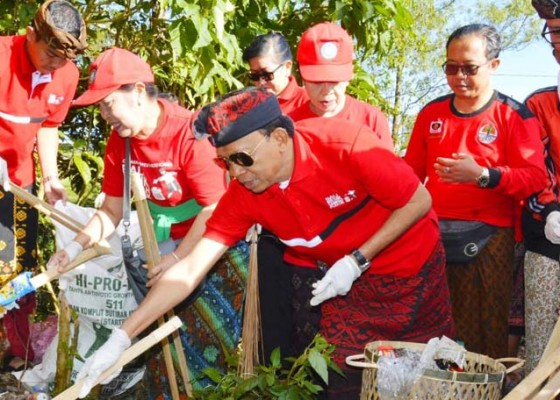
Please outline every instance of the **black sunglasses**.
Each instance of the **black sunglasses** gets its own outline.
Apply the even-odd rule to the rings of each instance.
[[[259,81],[263,79],[268,82],[272,81],[274,78],[274,74],[278,69],[284,65],[283,63],[279,65],[271,72],[266,71],[250,72],[249,71],[248,76],[251,81]]]
[[[548,43],[553,45],[556,44],[560,44],[560,28],[555,27],[553,28],[548,27],[547,23],[545,23],[542,30],[541,35]],[[551,37],[554,35],[556,40],[555,40]]]
[[[454,64],[448,64],[446,61],[442,66],[443,70],[446,75],[456,75],[460,71],[465,75],[470,76],[477,75],[479,68],[487,64],[493,60],[489,60],[483,64],[479,65],[469,64],[462,65]]]
[[[220,156],[215,158],[214,161],[218,166],[227,171],[229,171],[232,163],[244,167],[249,167],[253,165],[254,161],[253,157],[256,152],[261,145],[268,136],[263,136],[263,137],[250,153],[244,151],[233,153],[226,157],[222,157]]]

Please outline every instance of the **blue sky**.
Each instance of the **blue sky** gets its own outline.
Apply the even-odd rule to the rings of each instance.
[[[523,49],[518,51],[505,51],[500,54],[501,64],[493,78],[493,83],[495,88],[503,93],[512,97],[519,101],[523,101],[531,92],[537,89],[548,86],[553,86],[557,84],[557,75],[560,68],[552,56],[550,45],[540,38],[531,44]]]

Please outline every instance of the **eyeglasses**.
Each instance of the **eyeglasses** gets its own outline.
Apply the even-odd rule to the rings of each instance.
[[[274,78],[274,74],[278,69],[284,65],[283,63],[279,65],[271,72],[266,71],[250,72],[249,71],[248,76],[251,81],[259,81],[263,79],[268,82],[272,81]]]
[[[552,28],[548,27],[547,23],[545,23],[542,30],[541,35],[547,42],[553,45],[556,44],[560,44],[560,27],[554,27]]]
[[[226,157],[217,157],[213,160],[218,166],[227,171],[231,168],[231,163],[244,167],[249,167],[253,165],[254,161],[253,157],[258,149],[268,136],[263,136],[263,137],[250,153],[244,151],[233,153]]]
[[[448,64],[446,61],[442,66],[443,70],[446,75],[456,75],[460,70],[462,74],[468,76],[472,76],[478,73],[479,68],[491,62],[493,60],[488,60],[488,61],[480,65],[467,64],[463,65],[455,64]]]

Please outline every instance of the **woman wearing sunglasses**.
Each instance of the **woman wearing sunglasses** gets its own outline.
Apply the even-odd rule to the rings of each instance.
[[[201,237],[207,220],[211,216],[216,204],[226,190],[226,173],[214,163],[215,151],[207,141],[196,140],[192,131],[192,112],[158,96],[151,67],[139,57],[125,49],[113,48],[100,54],[91,65],[88,90],[73,102],[78,106],[98,104],[102,116],[113,128],[106,147],[104,176],[102,190],[106,196],[102,205],[83,230],[62,250],[53,255],[49,264],[53,266],[66,265],[84,248],[111,234],[123,216],[123,200],[125,152],[126,141],[130,142],[130,170],[141,173],[154,224],[156,237],[159,242],[171,239],[177,243],[175,250],[163,255],[160,264],[149,273],[155,277],[164,269],[186,256]],[[248,246],[242,241],[233,247],[224,258],[214,260],[215,265],[204,284],[204,289],[194,304],[181,306],[175,313],[183,320],[185,328],[181,333],[191,378],[200,378],[203,368],[226,368],[225,356],[235,351],[241,330],[242,305],[248,261]],[[158,388],[159,376],[149,380],[151,395],[145,398],[156,398],[159,391],[168,390],[165,384]],[[213,383],[208,379],[192,381],[195,388]],[[149,371],[154,373],[151,361]]]
[[[465,344],[467,350],[497,358],[508,356],[508,319],[513,283],[515,246],[514,231],[521,201],[544,188],[546,183],[542,144],[539,139],[539,123],[525,106],[493,89],[490,78],[500,64],[499,55],[501,48],[500,36],[493,26],[473,24],[459,28],[449,36],[446,46],[446,58],[443,69],[452,93],[432,101],[421,110],[416,120],[405,157],[432,195],[434,208],[438,215],[447,257],[447,276],[451,293],[453,314],[458,336]],[[462,244],[453,239],[454,234],[466,239]]]
[[[248,63],[249,69],[248,77],[255,86],[264,88],[277,95],[278,100],[284,114],[290,115],[293,110],[300,107],[307,99],[307,95],[305,89],[299,86],[295,78],[292,74],[292,65],[293,67],[292,54],[289,44],[286,39],[281,33],[275,32],[270,32],[266,34],[257,36],[244,51],[243,56],[243,60]]]

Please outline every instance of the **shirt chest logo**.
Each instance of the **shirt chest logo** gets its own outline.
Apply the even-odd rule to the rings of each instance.
[[[356,191],[351,189],[346,192],[345,194],[341,195],[337,193],[329,195],[325,198],[325,200],[330,209],[333,209],[348,203],[352,202],[356,197]]]
[[[429,132],[432,135],[439,135],[442,133],[443,129],[443,121],[440,119],[433,121],[430,123]]]
[[[492,143],[496,140],[498,136],[498,132],[496,127],[491,123],[488,123],[481,126],[477,133],[478,140],[482,143],[488,144]]]
[[[55,94],[53,94],[51,93],[48,98],[47,103],[49,104],[56,105],[60,105],[64,100],[64,96],[58,96]]]

